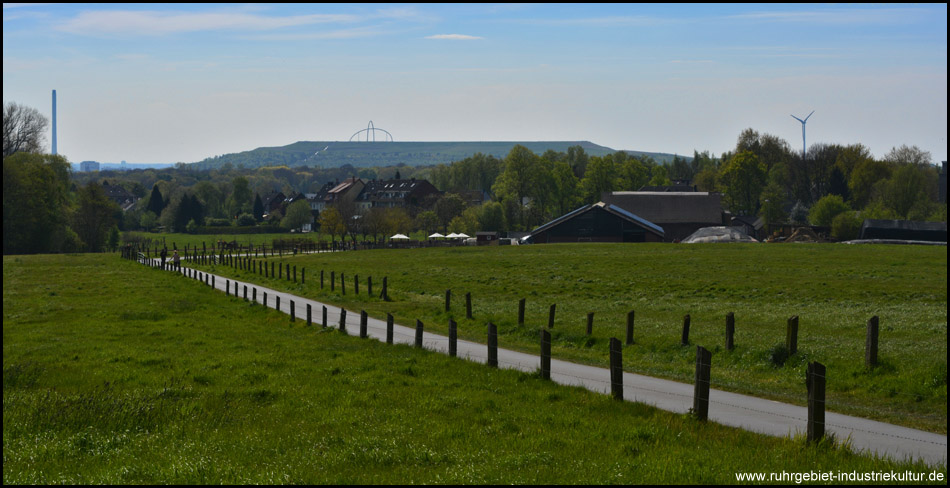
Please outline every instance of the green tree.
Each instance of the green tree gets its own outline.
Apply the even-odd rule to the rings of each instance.
[[[552,199],[553,209],[556,215],[562,215],[572,210],[578,206],[578,190],[580,182],[568,162],[564,161],[553,162],[552,176],[553,192]],[[502,206],[496,202],[491,202],[497,204],[497,209],[492,208],[492,212],[497,210],[503,222],[495,223],[493,228],[489,228],[482,224],[482,228],[486,230],[504,230],[503,214],[504,214]]]
[[[618,190],[623,191],[636,191],[648,183],[651,177],[649,170],[638,158],[626,158],[619,168],[619,180]]]
[[[755,215],[758,209],[760,196],[765,185],[767,173],[765,165],[760,162],[758,157],[750,151],[743,151],[731,157],[725,164],[720,175],[720,184],[730,209],[737,215]]]
[[[287,207],[286,214],[280,223],[284,228],[291,229],[297,229],[301,228],[305,225],[311,223],[313,220],[309,203],[304,198],[293,203]]]
[[[443,232],[447,232],[448,225],[451,220],[462,213],[465,207],[465,202],[458,194],[450,193],[445,195],[436,202],[434,207],[434,211],[442,228]]]
[[[59,251],[64,238],[68,212],[67,200],[70,181],[68,162],[61,156],[56,156],[19,152],[3,159],[3,254],[20,253],[43,253]]]
[[[761,205],[759,215],[767,225],[767,232],[771,233],[771,224],[783,222],[787,217],[784,210],[785,196],[784,189],[775,182],[769,184],[764,188],[760,197]]]
[[[870,201],[872,197],[872,191],[879,182],[888,179],[892,172],[892,165],[885,161],[880,161],[870,158],[857,162],[849,177],[848,186],[852,201],[855,208],[864,208]]]
[[[108,249],[112,252],[116,252],[119,245],[120,239],[120,233],[118,227],[114,225],[109,231],[109,237],[108,235],[107,245]]]
[[[910,218],[912,210],[917,209],[917,217],[925,216],[932,212],[928,205],[932,199],[931,194],[936,194],[936,175],[927,174],[933,169],[928,166],[924,166],[913,164],[901,164],[893,173],[880,187],[880,198],[886,206],[894,210],[896,214],[905,219]]]
[[[335,241],[335,236],[339,235],[343,236],[346,231],[346,227],[341,214],[335,207],[329,207],[321,212],[319,218],[321,232],[331,235],[331,240]]]
[[[488,231],[501,231],[506,230],[504,215],[504,208],[499,202],[488,202],[482,205],[477,217],[479,230]],[[573,177],[573,173],[570,175]]]
[[[383,209],[383,222],[382,226],[384,233],[387,237],[400,233],[404,234],[408,233],[412,225],[412,221],[405,209],[397,207]]]
[[[587,166],[584,177],[580,182],[580,187],[582,198],[582,203],[588,204],[600,201],[602,193],[616,191],[620,185],[619,173],[613,155],[608,154],[602,157],[595,156],[591,157]]]
[[[858,239],[863,221],[858,217],[856,211],[848,210],[838,214],[832,219],[831,226],[831,233],[832,237],[840,241]]]
[[[226,201],[230,216],[235,216],[240,213],[251,212],[253,200],[253,194],[249,186],[248,179],[244,177],[237,177],[232,180],[232,192]]]
[[[253,214],[256,220],[259,222],[263,221],[264,209],[263,203],[259,194],[255,194],[255,198],[253,208]]]
[[[149,198],[146,210],[151,211],[155,216],[160,215],[166,206],[164,198],[157,184],[155,184]]]
[[[850,211],[850,207],[846,204],[840,195],[829,194],[819,199],[811,209],[809,213],[809,220],[812,225],[817,226],[830,226],[834,218],[842,212]]]
[[[654,165],[651,169],[651,180],[647,183],[651,186],[667,186],[673,184],[669,176],[669,172],[667,167],[663,165]]]
[[[416,217],[416,227],[424,232],[426,236],[431,235],[435,229],[436,230],[439,225],[439,218],[435,211],[429,210],[418,213]]]
[[[107,235],[110,228],[116,225],[114,217],[117,205],[107,197],[103,187],[93,181],[78,190],[78,207],[73,219],[72,228],[85,244],[87,252],[98,252],[102,251],[107,242]]]
[[[157,218],[156,214],[150,211],[146,211],[141,214],[140,220],[140,225],[145,231],[149,232],[156,226],[157,222]]]
[[[504,170],[493,185],[493,193],[503,199],[514,200],[518,205],[518,229],[524,229],[526,225],[524,208],[526,204],[526,198],[533,196],[537,174],[539,170],[540,158],[529,149],[521,145],[515,145],[506,157]]]

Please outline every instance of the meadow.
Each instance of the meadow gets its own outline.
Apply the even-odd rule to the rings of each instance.
[[[805,402],[804,370],[809,361],[820,361],[828,367],[829,410],[946,434],[947,316],[946,248],[925,246],[800,244],[770,245],[569,244],[551,245],[378,250],[319,254],[268,260],[308,269],[305,285],[224,266],[203,266],[209,270],[368,313],[381,319],[391,312],[399,323],[412,325],[419,318],[429,330],[446,333],[449,318],[459,323],[459,337],[485,342],[487,322],[498,325],[500,346],[538,353],[538,329],[547,327],[550,304],[556,304],[556,323],[552,331],[553,357],[607,367],[609,337],[625,338],[627,312],[635,311],[635,343],[624,347],[624,369],[691,383],[694,372],[695,344],[713,351],[712,386],[801,405]],[[881,321],[879,365],[869,369],[864,366],[866,322],[875,314]],[[799,315],[798,353],[789,357],[784,347],[787,318]],[[366,295],[367,276],[373,276],[377,295],[382,276],[388,277],[390,302]],[[725,317],[730,311],[736,315],[735,350],[725,350]],[[347,294],[329,288],[330,271],[345,274]],[[679,344],[685,314],[690,314],[690,347]],[[517,325],[518,300],[526,299],[525,325]],[[465,318],[464,294],[472,293],[473,319]],[[443,311],[446,289],[452,289],[451,311]],[[594,311],[593,334],[586,334],[587,314]],[[361,278],[362,295],[353,293],[356,274]],[[323,269],[326,283],[321,290],[318,277]]]
[[[734,483],[738,472],[879,471],[932,472],[932,467],[851,454],[843,441],[808,445],[801,439],[784,439],[758,435],[541,380],[538,375],[502,370],[405,346],[392,346],[290,321],[286,315],[227,296],[197,282],[107,255],[4,256],[3,271],[3,422],[4,484],[153,483],[453,483]],[[405,284],[393,287],[394,300],[381,305],[405,303],[414,289]],[[361,252],[305,259],[357,259]],[[395,254],[389,261],[398,262],[410,254]]]

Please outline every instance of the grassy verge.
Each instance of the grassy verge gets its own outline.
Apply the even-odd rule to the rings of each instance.
[[[208,483],[733,483],[737,472],[897,471],[931,472],[932,468],[854,455],[832,442],[809,447],[802,442],[757,435],[547,382],[529,374],[494,369],[405,346],[392,346],[290,323],[287,316],[227,297],[198,283],[105,255],[3,257],[3,397],[4,483]]]
[[[596,244],[366,251],[286,257],[281,261],[307,269],[307,283],[302,285],[217,265],[217,272],[367,312],[382,319],[389,312],[405,324],[420,318],[428,330],[445,331],[450,317],[459,322],[460,337],[484,342],[486,322],[498,324],[501,346],[537,352],[537,329],[547,325],[549,306],[557,303],[557,320],[553,331],[554,357],[599,365],[607,364],[607,343],[610,337],[624,338],[627,312],[635,309],[635,345],[625,346],[624,369],[688,382],[692,380],[696,344],[713,351],[713,382],[716,387],[799,404],[805,404],[804,371],[808,362],[817,360],[828,366],[829,409],[941,433],[947,429],[947,315],[946,248],[923,246],[761,245],[600,245]],[[880,316],[880,365],[870,369],[864,367],[865,324],[872,315]],[[784,350],[786,322],[793,315],[800,316],[799,352],[789,358]],[[318,286],[320,270],[345,274],[347,295]],[[377,294],[382,276],[388,276],[390,303],[366,295],[366,277],[373,276]],[[725,315],[736,313],[736,349],[727,352],[724,345]],[[690,347],[680,346],[683,317],[691,315]],[[464,293],[473,293],[474,319],[465,319]],[[517,325],[518,299],[526,298],[526,325]],[[452,311],[444,312],[445,289],[453,290]],[[587,312],[595,312],[593,334],[586,335]],[[354,275],[359,275],[363,294],[354,294]]]

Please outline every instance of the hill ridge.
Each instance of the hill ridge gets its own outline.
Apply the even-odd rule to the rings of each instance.
[[[580,145],[589,156],[602,156],[619,151],[587,141],[422,141],[388,142],[320,141],[298,141],[284,146],[266,146],[247,151],[214,156],[192,164],[202,169],[213,169],[229,164],[251,168],[280,165],[291,167],[304,166],[329,168],[350,165],[356,167],[406,166],[419,166],[446,164],[464,159],[478,153],[504,158],[514,145],[522,145],[539,154],[549,150],[565,153],[569,147]],[[647,155],[659,162],[671,161],[674,154],[623,150],[634,155]]]

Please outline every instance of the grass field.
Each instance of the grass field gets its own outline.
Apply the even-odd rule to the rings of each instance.
[[[805,403],[804,369],[809,361],[820,361],[828,367],[829,410],[946,433],[947,323],[946,247],[920,246],[774,245],[639,245],[579,244],[499,247],[365,251],[285,257],[280,261],[308,269],[305,286],[220,266],[204,268],[369,313],[380,318],[391,312],[399,323],[410,324],[420,318],[429,330],[445,332],[450,317],[458,321],[460,337],[485,342],[485,325],[490,321],[499,326],[500,346],[537,352],[537,329],[547,326],[549,306],[557,303],[553,355],[558,358],[606,366],[609,337],[625,338],[626,312],[635,310],[635,344],[624,348],[625,370],[692,382],[696,344],[713,351],[713,386],[799,404]],[[866,321],[875,314],[880,317],[880,365],[869,370],[864,367]],[[799,315],[799,353],[786,359],[783,355],[787,318]],[[319,287],[320,269],[346,275],[348,294]],[[390,303],[365,294],[367,276],[373,276],[377,289],[383,276],[388,276]],[[736,349],[724,350],[725,316],[732,311],[736,318]],[[691,314],[690,347],[680,346],[683,317]],[[518,299],[526,298],[526,325],[517,326]],[[473,321],[465,318],[464,293],[473,295]],[[452,311],[444,312],[445,289],[453,290]],[[587,312],[595,312],[593,334],[586,335]],[[355,274],[360,276],[363,295],[353,294]]]
[[[406,346],[391,346],[289,322],[287,316],[225,296],[199,283],[107,255],[5,256],[3,259],[3,424],[4,484],[91,483],[447,483],[735,483],[737,472],[884,471],[932,473],[932,467],[897,463],[855,455],[833,443],[808,446],[801,440],[756,435],[541,380],[535,375],[495,369]],[[396,305],[413,291],[395,286]]]

